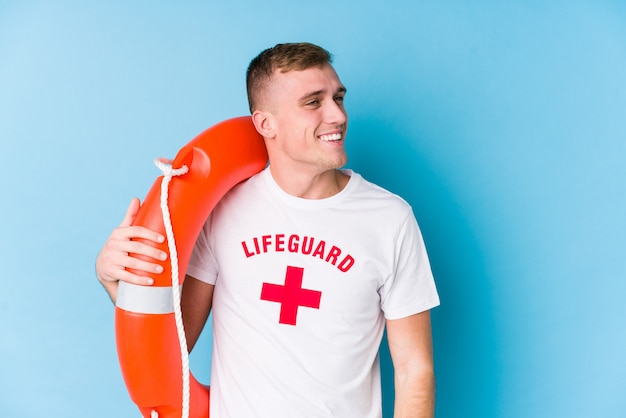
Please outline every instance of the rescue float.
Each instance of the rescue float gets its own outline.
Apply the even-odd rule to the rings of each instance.
[[[123,377],[130,396],[144,418],[205,418],[209,417],[209,388],[196,380],[189,370],[188,354],[180,309],[180,290],[195,241],[206,219],[217,203],[232,187],[262,170],[267,165],[267,152],[262,138],[257,132],[250,117],[239,117],[219,123],[201,133],[182,148],[172,161],[156,161],[164,174],[156,179],[138,213],[134,223],[162,233],[168,239],[157,247],[169,254],[167,262],[162,263],[164,270],[161,274],[135,273],[153,277],[153,286],[139,286],[120,281],[116,300],[115,327],[118,356]]]

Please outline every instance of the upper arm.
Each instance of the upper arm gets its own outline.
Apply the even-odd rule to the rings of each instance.
[[[181,295],[181,306],[188,349],[190,352],[197,341],[211,311],[213,293],[214,285],[203,282],[191,276],[187,275],[183,284]]]

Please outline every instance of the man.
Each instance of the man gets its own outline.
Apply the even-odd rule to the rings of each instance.
[[[219,418],[266,417],[381,417],[381,395],[378,350],[385,326],[395,373],[395,417],[432,417],[434,408],[434,378],[429,310],[439,302],[423,242],[410,206],[400,198],[372,184],[350,170],[341,170],[347,160],[344,144],[347,128],[347,114],[343,104],[346,90],[332,66],[330,54],[316,45],[306,44],[281,44],[266,50],[252,60],[247,73],[248,96],[254,124],[266,143],[270,167],[234,188],[220,202],[207,221],[199,237],[187,270],[181,302],[189,347],[193,347],[213,306],[214,344],[211,383],[211,416]],[[130,239],[139,237],[161,243],[163,236],[144,228],[131,226],[140,202],[133,200],[121,225],[114,231],[96,260],[97,276],[114,301],[119,280],[150,286],[150,279],[127,272],[125,267],[160,273],[159,261],[167,256],[155,248]],[[128,252],[153,257],[154,263],[129,257]]]

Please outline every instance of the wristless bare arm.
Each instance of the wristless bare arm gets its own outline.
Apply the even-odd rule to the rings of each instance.
[[[431,329],[429,310],[415,315],[400,319],[386,321],[387,333],[390,351],[394,368],[395,393],[394,418],[430,418],[434,417],[435,393],[435,383]]]

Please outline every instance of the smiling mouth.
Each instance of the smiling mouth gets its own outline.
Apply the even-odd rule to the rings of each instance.
[[[334,133],[332,134],[320,135],[319,138],[321,141],[329,142],[333,142],[340,141],[342,138],[342,134],[340,133]]]

